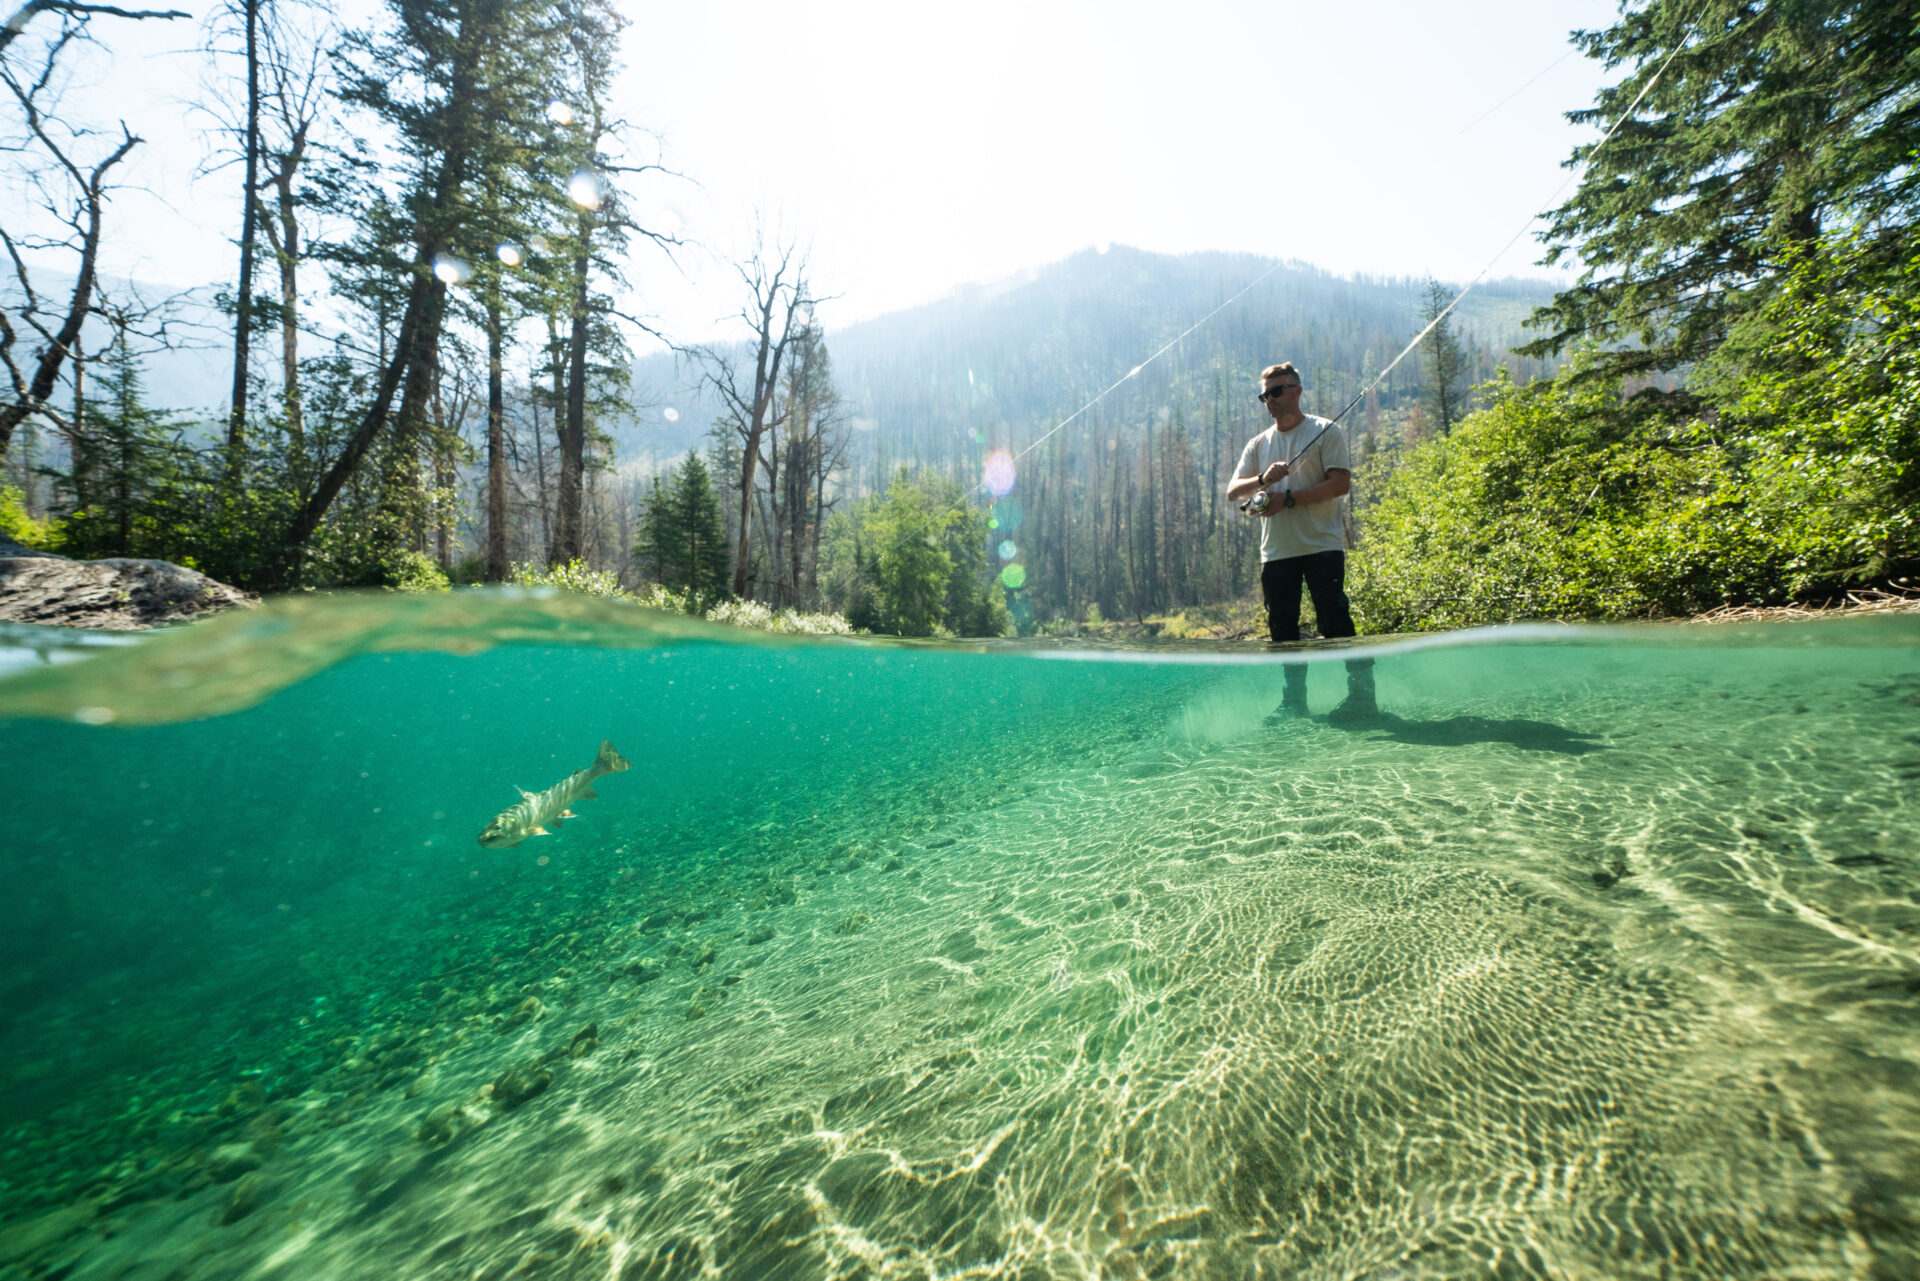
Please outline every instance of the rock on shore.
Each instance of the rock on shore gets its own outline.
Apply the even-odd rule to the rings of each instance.
[[[82,561],[34,551],[0,535],[0,622],[108,630],[141,630],[192,620],[230,607],[255,603],[245,593],[190,569],[166,561],[123,558]]]

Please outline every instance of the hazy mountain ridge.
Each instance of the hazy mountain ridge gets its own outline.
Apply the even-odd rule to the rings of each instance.
[[[965,287],[940,300],[828,333],[836,383],[875,467],[894,459],[944,464],[981,443],[1018,443],[1078,409],[1218,308],[1218,312],[1102,401],[1096,413],[1121,420],[1188,407],[1212,378],[1248,379],[1266,364],[1292,358],[1306,373],[1308,410],[1335,414],[1423,325],[1415,279],[1343,278],[1304,264],[1226,253],[1163,255],[1117,246],[1104,253],[1089,250],[1007,281]],[[675,408],[677,423],[649,411],[614,431],[621,460],[670,459],[702,443],[720,409],[685,359],[662,353],[635,362],[636,399]],[[1556,288],[1545,280],[1502,280],[1479,285],[1453,314],[1455,328],[1486,373],[1527,335],[1520,322]],[[1425,377],[1415,352],[1378,388],[1383,408],[1402,408],[1421,393]],[[1517,361],[1522,375],[1547,372],[1544,364]]]

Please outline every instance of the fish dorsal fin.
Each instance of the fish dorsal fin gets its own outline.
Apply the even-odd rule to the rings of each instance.
[[[527,790],[516,785],[515,789],[522,799],[531,799],[535,797],[536,793]]]

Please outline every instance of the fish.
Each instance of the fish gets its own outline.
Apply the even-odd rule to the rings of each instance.
[[[522,800],[494,818],[479,837],[479,844],[490,849],[513,848],[531,836],[546,835],[560,828],[564,819],[575,817],[570,808],[574,802],[597,797],[591,785],[602,776],[631,769],[631,762],[619,754],[608,740],[602,740],[595,761],[544,791],[536,793],[519,788]]]

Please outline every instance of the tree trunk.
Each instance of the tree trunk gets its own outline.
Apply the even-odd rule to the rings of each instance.
[[[276,178],[279,194],[280,243],[276,247],[280,270],[283,399],[286,429],[290,447],[297,461],[304,450],[304,431],[299,368],[297,275],[299,246],[299,229],[295,215],[291,185],[292,173],[289,166]]]
[[[1158,469],[1158,457],[1152,422],[1150,418],[1147,425],[1145,453],[1143,459],[1145,475],[1144,503],[1141,514],[1146,526],[1142,555],[1143,610],[1158,609],[1161,596],[1161,573],[1158,546],[1160,519],[1156,473]]]
[[[1072,515],[1070,497],[1073,478],[1071,464],[1072,460],[1069,455],[1067,468],[1062,477],[1062,512],[1060,524],[1060,536],[1061,596],[1068,621],[1076,617],[1072,587],[1072,566],[1071,559],[1072,537]]]
[[[807,479],[810,473],[811,441],[804,432],[796,443],[790,442],[787,489],[787,536],[789,560],[789,579],[790,603],[796,608],[800,607],[802,592],[803,552],[808,493]]]
[[[584,409],[589,319],[588,308],[588,286],[590,221],[584,214],[579,222],[580,247],[574,261],[575,282],[567,376],[565,422],[561,430],[554,563],[566,564],[583,557]]]
[[[380,505],[380,519],[389,534],[412,551],[425,552],[428,529],[426,495],[422,471],[421,440],[429,435],[431,400],[438,376],[438,350],[441,326],[437,323],[415,335],[402,386],[400,403],[394,418],[394,431]],[[445,286],[435,279],[440,297],[444,300]]]
[[[244,166],[243,213],[236,306],[233,379],[227,441],[232,463],[237,466],[246,442],[246,426],[256,222],[259,145],[259,96],[258,21],[260,0],[241,0],[246,22],[245,42],[247,69],[246,137]]]
[[[510,571],[507,541],[507,471],[503,366],[503,317],[497,297],[489,300],[487,312],[488,379],[487,494],[486,502],[487,530],[485,577],[490,582],[504,582]]]
[[[436,368],[432,396],[432,420],[434,429],[432,447],[434,462],[434,528],[436,560],[443,572],[451,569],[451,547],[450,506],[445,497],[455,481],[451,452],[447,438],[447,424],[440,373]]]
[[[85,362],[81,342],[75,340],[72,351],[73,371],[73,407],[68,431],[71,474],[75,509],[85,509],[90,495],[89,473],[91,469],[92,451],[86,436]]]

